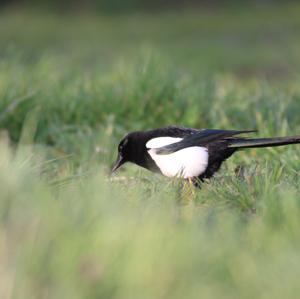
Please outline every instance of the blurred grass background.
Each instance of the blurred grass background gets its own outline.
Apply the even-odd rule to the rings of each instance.
[[[107,175],[115,157],[118,141],[129,131],[152,128],[173,124],[202,128],[249,129],[258,128],[260,136],[289,135],[300,134],[300,90],[299,81],[300,59],[300,5],[297,1],[231,2],[166,2],[154,1],[150,8],[147,1],[103,1],[59,3],[55,1],[5,1],[0,10],[0,298],[279,298],[299,298],[298,275],[300,271],[299,204],[299,177],[300,165],[299,146],[271,149],[248,150],[239,153],[225,163],[218,175],[191,198],[182,193],[181,184],[147,172],[129,164],[112,180]],[[243,170],[237,176],[235,170],[238,165]]]

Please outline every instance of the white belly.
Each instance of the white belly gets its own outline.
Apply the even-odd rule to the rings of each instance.
[[[170,154],[165,155],[161,155],[157,154],[155,148],[148,149],[148,153],[157,165],[162,173],[166,176],[171,177],[177,177],[189,178],[196,177],[204,173],[207,167],[208,163],[208,150],[204,147],[195,146],[191,147],[188,147]]]

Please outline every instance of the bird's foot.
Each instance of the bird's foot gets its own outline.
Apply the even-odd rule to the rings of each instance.
[[[196,195],[195,189],[194,182],[192,178],[188,178],[188,179],[184,181],[183,190],[182,188],[182,193],[184,201],[190,201],[194,199]]]

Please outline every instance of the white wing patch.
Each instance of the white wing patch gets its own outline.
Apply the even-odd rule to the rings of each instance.
[[[150,140],[146,143],[146,147],[149,149],[162,147],[167,145],[175,143],[180,141],[184,138],[168,137],[158,137]]]
[[[207,167],[208,163],[208,152],[207,148],[203,147],[195,146],[189,147],[182,149],[170,154],[162,155],[156,154],[156,148],[158,148],[170,144],[181,141],[183,138],[159,137],[151,140],[147,142],[146,147],[149,148],[148,152],[151,157],[165,176],[172,177],[177,177],[189,178],[196,177],[204,173]]]

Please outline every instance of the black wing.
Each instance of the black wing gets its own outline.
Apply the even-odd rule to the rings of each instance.
[[[205,146],[214,141],[231,137],[239,134],[246,133],[256,132],[256,130],[245,130],[241,131],[231,130],[220,130],[208,129],[204,129],[198,132],[184,138],[184,139],[178,142],[171,144],[155,149],[156,153],[163,155],[170,154],[187,147],[198,146]]]
[[[191,128],[182,127],[176,126],[167,126],[169,127],[165,127],[152,130],[146,131],[148,139],[150,139],[158,137],[165,137],[163,136],[172,137],[176,137],[185,138],[191,135],[201,132],[202,130]]]

